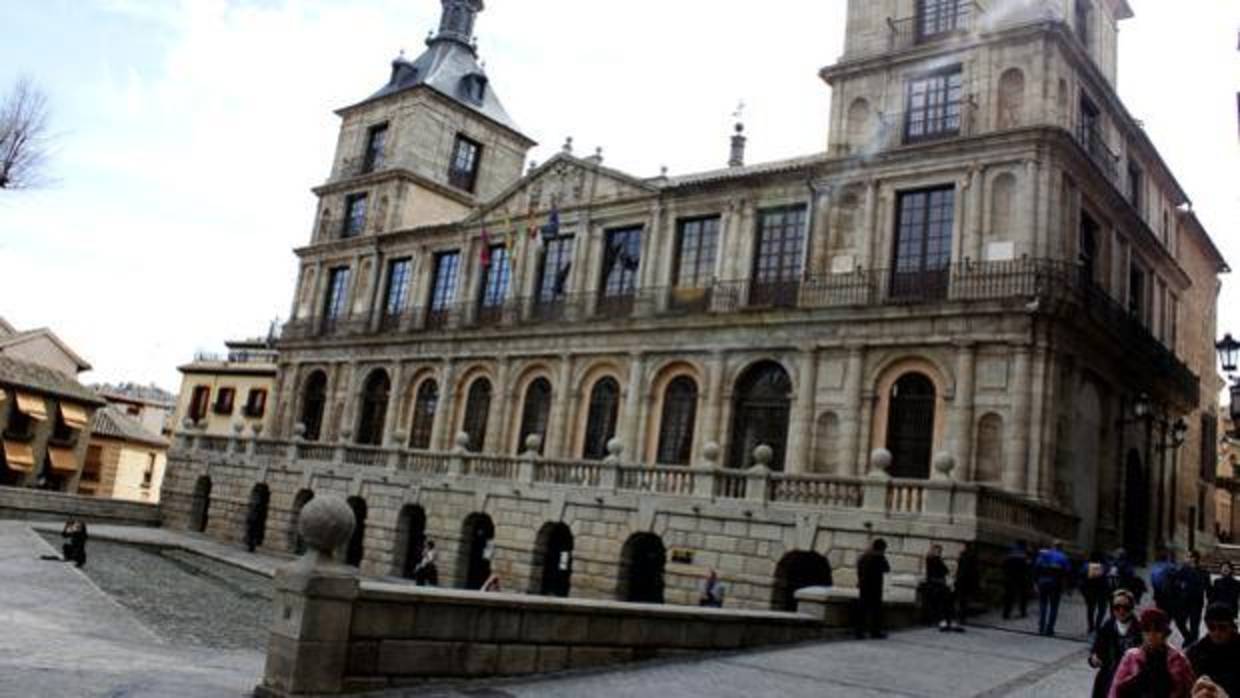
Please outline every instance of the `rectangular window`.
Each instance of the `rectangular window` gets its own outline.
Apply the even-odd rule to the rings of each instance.
[[[759,211],[756,246],[749,301],[751,305],[795,306],[797,300],[802,267],[806,220],[806,206],[800,205]]]
[[[567,292],[568,277],[572,267],[574,239],[572,236],[561,236],[545,241],[536,300],[540,304],[553,302],[565,296]]]
[[[75,443],[78,431],[66,424],[61,408],[56,411],[52,440],[61,445],[71,445]]]
[[[1217,432],[1217,415],[1205,412],[1201,417],[1200,472],[1200,479],[1207,482],[1213,482],[1217,475],[1218,448],[1219,444]]]
[[[1144,217],[1142,192],[1144,184],[1142,170],[1136,163],[1130,160],[1128,164],[1128,186],[1127,197],[1129,201],[1142,217]]]
[[[957,65],[935,73],[910,80],[907,86],[905,129],[905,142],[915,142],[959,135],[961,126],[962,68]]]
[[[329,272],[328,291],[325,301],[324,314],[325,321],[333,322],[341,318],[345,313],[350,277],[350,269],[346,267],[336,267]]]
[[[387,290],[385,297],[384,312],[385,318],[396,318],[402,316],[407,309],[410,287],[410,281],[412,265],[409,257],[390,261],[388,269]]]
[[[446,326],[455,296],[459,272],[460,252],[455,250],[437,253],[434,258],[434,270],[432,287],[428,304],[427,327],[434,328],[440,328]]]
[[[189,418],[195,423],[203,419],[207,415],[210,397],[210,388],[207,386],[195,386],[193,391],[189,408]]]
[[[1130,264],[1129,271],[1128,306],[1129,312],[1133,317],[1144,321],[1145,315],[1146,279],[1144,271],[1134,264]]]
[[[713,279],[715,270],[720,219],[718,216],[704,218],[683,220],[678,223],[674,285],[679,288],[706,288]]]
[[[1100,231],[1099,226],[1087,212],[1082,210],[1080,216],[1080,251],[1079,258],[1081,265],[1081,272],[1082,280],[1088,287],[1097,284],[1099,251],[1098,242]]]
[[[217,396],[213,409],[215,414],[228,416],[233,413],[235,394],[235,388],[222,388],[218,391]]]
[[[366,220],[367,204],[367,194],[353,194],[346,198],[344,223],[341,237],[348,238],[360,235],[364,230]]]
[[[244,412],[245,416],[251,418],[260,418],[264,415],[267,396],[267,391],[262,389],[251,389],[247,396],[247,400]]]
[[[605,236],[602,275],[600,282],[600,294],[597,311],[601,316],[623,316],[632,311],[637,282],[637,276],[640,265],[642,227],[638,226],[607,231]]]
[[[916,19],[917,41],[924,41],[953,31],[962,27],[964,21],[967,17],[967,7],[962,7],[962,0],[917,0]]]
[[[458,133],[455,144],[449,172],[449,182],[452,186],[470,192],[474,191],[479,164],[482,146],[478,143]]]
[[[948,288],[954,220],[955,189],[951,186],[931,189],[902,192],[898,195],[896,216],[897,226],[895,237],[891,297],[907,300],[923,299],[932,300],[945,298]]]
[[[1106,148],[1103,143],[1101,131],[1101,119],[1099,110],[1087,96],[1082,94],[1080,98],[1079,110],[1080,114],[1078,125],[1078,140],[1092,157],[1098,158]]]
[[[388,125],[384,123],[372,127],[368,130],[366,148],[363,165],[363,173],[371,172],[382,168],[384,164],[386,139],[388,130]]]
[[[1075,32],[1078,38],[1087,49],[1091,46],[1090,38],[1091,32],[1090,22],[1091,8],[1088,0],[1075,0],[1074,7]]]
[[[484,277],[479,299],[478,318],[479,323],[493,323],[499,320],[506,300],[511,280],[511,266],[508,248],[503,245],[492,245],[488,252],[488,263],[484,271]]]
[[[148,455],[148,462],[143,474],[142,481],[140,487],[148,490],[152,484],[157,456],[153,453]]]

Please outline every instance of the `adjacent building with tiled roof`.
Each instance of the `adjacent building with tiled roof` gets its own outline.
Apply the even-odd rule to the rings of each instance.
[[[93,430],[77,492],[83,494],[145,502],[157,502],[166,464],[166,454],[170,444],[168,440],[144,427],[138,420],[128,415],[121,405],[110,404],[96,411],[93,421]]]

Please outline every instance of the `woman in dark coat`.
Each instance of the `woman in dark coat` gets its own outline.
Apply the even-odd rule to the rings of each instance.
[[[1135,602],[1133,597],[1127,590],[1119,590],[1112,595],[1112,613],[1097,630],[1091,650],[1089,664],[1098,670],[1095,680],[1092,693],[1093,698],[1107,698],[1110,692],[1111,684],[1116,670],[1125,653],[1142,645],[1143,640],[1139,624],[1134,614]]]

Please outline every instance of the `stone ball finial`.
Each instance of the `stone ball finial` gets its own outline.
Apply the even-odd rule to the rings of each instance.
[[[355,526],[355,518],[352,510],[344,498],[333,494],[317,495],[301,509],[298,522],[298,529],[304,541],[310,549],[328,557],[338,548],[349,540]]]
[[[956,466],[956,459],[952,454],[945,452],[940,452],[934,456],[933,463],[933,469],[945,479],[949,479]]]
[[[718,443],[713,441],[709,441],[703,446],[702,453],[703,458],[710,464],[713,465],[717,464],[721,453],[721,449]]]
[[[624,448],[623,442],[617,437],[613,437],[607,442],[606,447],[609,454],[617,459],[622,455]]]
[[[257,437],[261,435],[264,429],[262,422],[256,422],[251,426],[251,430],[254,436]]]
[[[350,426],[346,426],[341,429],[340,434],[342,440],[347,441],[351,439],[353,435],[353,430]]]
[[[194,425],[194,421],[188,417],[184,417],[182,421],[182,428],[185,430],[189,430],[193,429]]]
[[[573,136],[568,136],[562,148],[563,152],[571,154],[573,151]]]
[[[893,456],[891,452],[884,448],[879,448],[874,450],[871,454],[872,474],[877,475],[888,475],[893,462]]]
[[[307,430],[306,424],[303,422],[297,422],[294,426],[293,433],[296,438],[301,439],[305,437]]]
[[[527,436],[525,440],[525,446],[527,451],[538,451],[542,443],[542,437],[540,434],[532,433]]]
[[[394,447],[399,447],[407,442],[408,437],[405,431],[397,430],[391,435],[391,445]]]
[[[241,435],[245,428],[245,423],[239,420],[232,423],[231,427],[233,432],[237,435]]]
[[[469,434],[463,431],[461,431],[456,434],[454,441],[456,447],[460,450],[467,450],[471,439]]]
[[[769,468],[773,460],[774,452],[772,447],[766,444],[760,444],[754,449],[753,456],[756,465]]]

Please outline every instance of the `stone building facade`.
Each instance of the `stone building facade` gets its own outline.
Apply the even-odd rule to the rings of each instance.
[[[520,503],[538,491],[538,476],[502,495],[514,512],[483,538],[528,560],[538,518],[552,515],[575,536],[599,536],[605,576],[613,576],[627,539],[652,532],[702,536],[707,559],[765,595],[783,554],[815,551],[846,565],[868,536],[883,531],[910,541],[899,566],[912,573],[933,532],[875,522],[821,492],[891,475],[884,511],[908,488],[925,493],[936,461],[950,491],[990,493],[1029,508],[1024,533],[972,524],[947,538],[1001,543],[1004,535],[1066,535],[1083,549],[1123,544],[1139,554],[1170,540],[1189,455],[1172,443],[1177,419],[1199,428],[1214,399],[1213,316],[1222,259],[1192,215],[1187,196],[1115,91],[1117,24],[1132,15],[1124,0],[1000,0],[985,7],[963,0],[849,0],[845,54],[820,74],[834,94],[823,152],[783,161],[745,165],[739,128],[729,168],[642,179],[605,166],[600,154],[579,158],[571,148],[521,174],[528,140],[502,109],[467,40],[481,0],[446,0],[443,24],[421,59],[394,62],[389,85],[344,111],[338,150],[309,245],[297,250],[302,269],[281,349],[272,435],[283,441],[244,447],[268,455],[269,495],[291,520],[297,490],[369,486],[366,555],[372,571],[394,572],[402,503],[427,496],[426,531],[465,552],[492,497],[412,477],[413,494],[392,492],[403,469],[384,476],[349,463],[430,463],[458,445],[473,461],[516,472],[516,454],[591,467],[611,454],[662,481],[706,463],[716,484],[754,465],[758,445],[769,445],[771,477],[808,488],[823,512],[750,510],[732,528],[745,550],[713,541],[711,529],[676,529],[680,509],[638,497],[623,517],[585,495],[581,508]],[[205,468],[230,473],[227,501],[244,508],[256,473],[217,455],[241,447],[208,440],[208,450],[169,472],[166,501],[187,520]],[[1059,515],[1076,522],[1034,530]],[[766,524],[779,549],[761,544]]]

